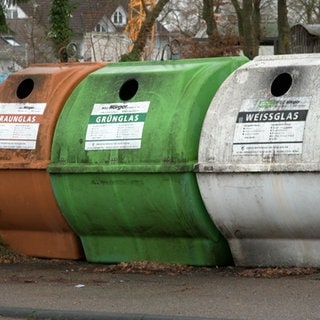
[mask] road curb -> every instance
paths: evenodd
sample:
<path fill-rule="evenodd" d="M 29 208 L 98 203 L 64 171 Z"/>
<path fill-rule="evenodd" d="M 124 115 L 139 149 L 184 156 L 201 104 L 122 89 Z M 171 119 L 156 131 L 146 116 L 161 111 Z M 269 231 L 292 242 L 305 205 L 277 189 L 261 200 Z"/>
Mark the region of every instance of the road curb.
<path fill-rule="evenodd" d="M 51 320 L 231 320 L 233 319 L 219 318 L 197 317 L 172 316 L 166 315 L 131 314 L 121 313 L 94 312 L 88 311 L 53 310 L 47 309 L 19 308 L 15 307 L 0 307 L 0 320 L 2 316 L 3 317 L 23 319 L 29 319 L 36 320 L 40 319 Z"/>

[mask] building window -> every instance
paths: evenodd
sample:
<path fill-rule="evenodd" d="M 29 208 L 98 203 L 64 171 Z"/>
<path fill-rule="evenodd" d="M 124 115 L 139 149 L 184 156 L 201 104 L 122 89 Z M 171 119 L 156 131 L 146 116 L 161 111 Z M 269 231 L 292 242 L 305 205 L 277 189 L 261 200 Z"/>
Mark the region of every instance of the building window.
<path fill-rule="evenodd" d="M 98 23 L 95 28 L 95 31 L 98 32 L 106 32 L 107 31 L 105 25 L 104 25 L 100 23 Z"/>
<path fill-rule="evenodd" d="M 119 25 L 123 24 L 123 16 L 121 12 L 120 11 L 116 11 L 114 14 L 113 20 L 114 24 L 121 24 Z"/>
<path fill-rule="evenodd" d="M 1 38 L 7 43 L 12 46 L 20 46 L 20 44 L 11 36 L 2 36 Z"/>
<path fill-rule="evenodd" d="M 18 17 L 18 13 L 17 9 L 7 9 L 6 12 L 6 18 L 9 19 L 17 19 Z"/>

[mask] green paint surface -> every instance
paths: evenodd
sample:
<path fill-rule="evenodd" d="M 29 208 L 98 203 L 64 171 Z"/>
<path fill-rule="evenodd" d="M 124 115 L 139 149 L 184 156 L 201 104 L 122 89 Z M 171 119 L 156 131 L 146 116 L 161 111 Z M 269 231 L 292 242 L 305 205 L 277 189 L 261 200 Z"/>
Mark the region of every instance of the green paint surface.
<path fill-rule="evenodd" d="M 231 263 L 232 259 L 227 244 L 212 222 L 203 204 L 192 168 L 197 161 L 198 146 L 203 120 L 214 94 L 229 74 L 248 60 L 242 57 L 221 58 L 111 64 L 87 76 L 73 92 L 62 110 L 55 132 L 52 149 L 52 161 L 48 168 L 57 201 L 66 219 L 81 239 L 87 260 L 95 262 L 114 262 L 143 260 L 196 265 L 222 265 Z M 99 121 L 92 110 L 98 104 Z M 89 151 L 85 143 L 94 141 Z M 123 91 L 130 99 L 123 102 Z M 110 113 L 117 115 L 112 122 Z M 131 109 L 125 114 L 126 108 Z"/>

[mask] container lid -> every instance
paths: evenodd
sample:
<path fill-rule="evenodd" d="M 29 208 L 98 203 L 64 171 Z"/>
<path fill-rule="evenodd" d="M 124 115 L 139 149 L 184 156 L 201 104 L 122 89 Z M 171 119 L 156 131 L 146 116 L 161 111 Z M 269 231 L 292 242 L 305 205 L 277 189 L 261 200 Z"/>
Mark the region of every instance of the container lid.
<path fill-rule="evenodd" d="M 198 59 L 158 62 L 134 62 L 111 64 L 90 74 L 76 89 L 66 103 L 57 125 L 53 143 L 52 160 L 48 170 L 53 172 L 175 172 L 192 171 L 194 164 L 197 160 L 198 145 L 202 123 L 211 100 L 219 86 L 231 72 L 247 61 L 245 57 L 230 57 L 226 58 Z"/>
<path fill-rule="evenodd" d="M 205 118 L 200 139 L 199 152 L 199 161 L 195 167 L 197 172 L 260 172 L 303 171 L 318 171 L 320 167 L 320 140 L 317 135 L 317 131 L 320 125 L 320 110 L 318 106 L 320 99 L 320 54 L 308 54 L 306 55 L 289 55 L 266 57 L 260 57 L 246 64 L 234 72 L 221 86 L 211 103 Z"/>
<path fill-rule="evenodd" d="M 13 73 L 0 85 L 0 169 L 13 168 L 17 169 L 32 168 L 45 168 L 50 160 L 51 144 L 54 130 L 58 116 L 64 104 L 74 87 L 89 73 L 105 65 L 105 63 L 67 63 L 63 64 L 43 64 L 33 65 L 18 72 Z"/>

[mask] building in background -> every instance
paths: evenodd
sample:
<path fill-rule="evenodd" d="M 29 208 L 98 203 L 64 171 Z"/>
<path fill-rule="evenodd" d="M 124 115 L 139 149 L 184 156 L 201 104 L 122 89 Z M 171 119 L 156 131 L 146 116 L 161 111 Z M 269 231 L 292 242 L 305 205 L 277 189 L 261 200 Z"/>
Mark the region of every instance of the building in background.
<path fill-rule="evenodd" d="M 125 30 L 128 22 L 128 10 L 129 0 L 120 0 L 116 1 L 104 0 L 78 1 L 74 0 L 75 8 L 70 19 L 70 25 L 73 31 L 72 42 L 77 48 L 77 58 L 81 61 L 95 61 L 118 62 L 122 54 L 128 53 L 131 44 L 132 44 Z M 8 25 L 13 32 L 0 36 L 0 71 L 6 72 L 10 70 L 15 71 L 22 67 L 35 63 L 44 63 L 57 61 L 57 57 L 54 56 L 52 46 L 48 32 L 50 26 L 49 19 L 50 9 L 52 0 L 32 0 L 27 3 L 22 3 L 18 6 L 13 6 L 8 9 L 6 13 Z M 169 41 L 170 35 L 164 26 L 157 22 L 155 29 L 154 50 L 153 55 L 148 58 L 155 60 L 161 55 L 161 51 L 165 44 Z"/>
<path fill-rule="evenodd" d="M 292 53 L 320 53 L 320 24 L 296 24 L 290 28 L 291 33 L 291 39 Z"/>

